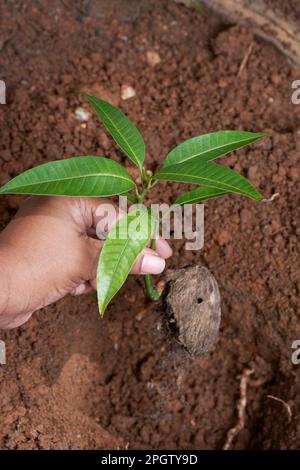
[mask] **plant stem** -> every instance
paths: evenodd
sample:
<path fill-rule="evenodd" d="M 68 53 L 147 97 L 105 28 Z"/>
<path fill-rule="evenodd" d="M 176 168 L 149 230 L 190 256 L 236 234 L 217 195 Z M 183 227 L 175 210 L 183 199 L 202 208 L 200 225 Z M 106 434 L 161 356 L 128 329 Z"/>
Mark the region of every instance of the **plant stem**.
<path fill-rule="evenodd" d="M 154 287 L 152 275 L 148 274 L 149 275 L 145 275 L 145 279 L 144 280 L 146 291 L 148 296 L 152 301 L 156 301 L 159 300 L 162 294 L 162 291 L 159 291 Z M 157 222 L 154 228 L 153 238 L 151 244 L 151 249 L 155 249 L 157 230 Z"/>
<path fill-rule="evenodd" d="M 146 171 L 144 167 L 143 167 L 141 172 L 142 180 L 146 185 L 141 192 L 137 191 L 137 198 L 139 203 L 143 203 L 146 195 L 149 190 L 157 183 L 152 180 L 152 176 L 148 176 Z M 153 281 L 152 275 L 149 274 L 144 276 L 144 281 L 147 295 L 152 301 L 156 301 L 160 299 L 162 292 L 155 289 Z M 151 249 L 155 249 L 157 230 L 157 222 L 154 227 L 153 238 L 151 244 Z"/>
<path fill-rule="evenodd" d="M 142 204 L 144 201 L 146 194 L 148 190 L 148 188 L 146 188 L 142 190 L 142 192 L 137 194 L 138 203 Z"/>
<path fill-rule="evenodd" d="M 148 296 L 152 301 L 156 301 L 160 299 L 162 292 L 155 289 L 152 276 L 148 274 L 149 275 L 145 275 L 145 279 L 144 280 L 146 291 Z"/>

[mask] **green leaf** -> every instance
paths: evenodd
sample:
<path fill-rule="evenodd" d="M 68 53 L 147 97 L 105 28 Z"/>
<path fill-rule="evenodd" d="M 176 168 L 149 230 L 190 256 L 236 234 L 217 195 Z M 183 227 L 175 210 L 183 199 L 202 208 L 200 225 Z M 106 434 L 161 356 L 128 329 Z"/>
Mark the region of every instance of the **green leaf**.
<path fill-rule="evenodd" d="M 149 242 L 151 234 L 152 222 L 152 218 L 150 213 L 144 209 L 130 212 L 119 220 L 109 233 L 101 252 L 97 272 L 97 282 L 98 302 L 100 315 L 103 316 L 106 308 L 111 300 L 123 285 L 136 259 Z"/>
<path fill-rule="evenodd" d="M 107 130 L 126 155 L 130 158 L 135 165 L 141 169 L 145 158 L 145 145 L 142 137 L 140 133 L 133 123 L 117 108 L 105 101 L 90 95 L 86 95 L 88 100 L 95 111 L 98 115 Z"/>
<path fill-rule="evenodd" d="M 209 187 L 198 187 L 180 196 L 175 200 L 175 204 L 180 204 L 180 205 L 197 203 L 203 201 L 222 196 L 230 194 L 231 192 L 218 189 Z"/>
<path fill-rule="evenodd" d="M 171 165 L 161 169 L 154 177 L 154 179 L 176 181 L 188 183 L 193 183 L 226 191 L 241 194 L 255 200 L 261 200 L 262 197 L 255 187 L 245 178 L 229 168 L 212 163 L 200 162 L 195 159 L 179 164 Z"/>
<path fill-rule="evenodd" d="M 262 137 L 270 135 L 265 133 L 256 133 L 241 131 L 231 131 L 220 131 L 199 136 L 189 139 L 185 141 L 176 147 L 169 153 L 164 161 L 163 166 L 164 168 L 168 166 L 194 160 L 206 162 L 222 156 L 232 151 L 243 147 L 253 142 Z"/>
<path fill-rule="evenodd" d="M 93 156 L 82 156 L 46 163 L 26 171 L 11 180 L 0 188 L 0 194 L 27 194 L 50 195 L 77 196 L 110 196 L 124 193 L 134 188 L 135 184 L 131 177 L 121 165 L 114 161 L 103 157 Z"/>

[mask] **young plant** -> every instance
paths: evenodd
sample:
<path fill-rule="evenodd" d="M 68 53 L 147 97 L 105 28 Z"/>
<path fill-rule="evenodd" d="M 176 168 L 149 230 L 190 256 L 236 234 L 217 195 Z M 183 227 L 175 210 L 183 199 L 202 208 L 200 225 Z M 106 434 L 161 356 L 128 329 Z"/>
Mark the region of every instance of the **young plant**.
<path fill-rule="evenodd" d="M 139 170 L 142 182 L 140 187 L 122 166 L 114 160 L 100 156 L 83 156 L 50 162 L 28 170 L 14 178 L 0 188 L 0 194 L 21 194 L 71 196 L 89 196 L 104 197 L 123 194 L 132 202 L 143 203 L 146 195 L 156 183 L 162 180 L 196 184 L 194 189 L 180 196 L 174 201 L 175 205 L 191 204 L 234 193 L 259 201 L 263 198 L 256 188 L 245 178 L 231 169 L 212 162 L 216 159 L 230 152 L 241 148 L 269 134 L 238 131 L 220 131 L 188 139 L 173 149 L 166 157 L 159 171 L 153 175 L 144 167 L 145 153 L 145 144 L 140 133 L 133 123 L 117 108 L 106 102 L 93 96 L 87 95 L 87 99 L 117 144 Z M 136 259 L 152 238 L 152 247 L 155 248 L 155 239 L 159 222 L 155 221 L 150 210 L 133 210 L 120 219 L 109 233 L 100 255 L 97 273 L 97 285 L 99 312 L 102 317 L 108 304 L 124 283 Z M 151 300 L 157 300 L 162 293 L 155 290 L 151 276 L 147 275 L 145 279 L 146 290 Z"/>

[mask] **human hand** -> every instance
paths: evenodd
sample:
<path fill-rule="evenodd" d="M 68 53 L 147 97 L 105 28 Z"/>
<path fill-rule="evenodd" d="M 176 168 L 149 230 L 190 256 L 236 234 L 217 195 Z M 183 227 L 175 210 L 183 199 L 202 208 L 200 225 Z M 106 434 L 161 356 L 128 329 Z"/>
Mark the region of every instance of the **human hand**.
<path fill-rule="evenodd" d="M 112 202 L 102 198 L 58 197 L 39 196 L 27 198 L 15 217 L 0 234 L 0 281 L 2 290 L 0 294 L 0 328 L 7 329 L 19 326 L 28 320 L 33 312 L 63 298 L 66 294 L 79 295 L 96 288 L 95 278 L 99 255 L 104 242 L 89 235 L 95 232 L 99 219 L 97 210 L 100 204 L 112 204 Z M 146 247 L 136 261 L 131 271 L 132 274 L 158 274 L 162 272 L 165 266 L 165 259 L 171 256 L 172 251 L 168 243 L 162 239 L 157 239 L 155 252 Z M 112 227 L 116 220 L 108 220 L 108 230 Z M 116 212 L 116 216 L 120 218 L 120 213 Z"/>

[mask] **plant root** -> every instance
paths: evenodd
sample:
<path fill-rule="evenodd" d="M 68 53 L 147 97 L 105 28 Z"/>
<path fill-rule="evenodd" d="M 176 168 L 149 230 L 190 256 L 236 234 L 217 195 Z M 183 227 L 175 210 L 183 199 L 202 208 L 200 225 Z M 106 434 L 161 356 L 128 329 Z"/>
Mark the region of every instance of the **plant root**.
<path fill-rule="evenodd" d="M 223 450 L 228 450 L 231 448 L 233 441 L 240 432 L 244 429 L 245 425 L 246 416 L 247 400 L 247 388 L 249 381 L 249 377 L 254 373 L 254 369 L 250 369 L 246 368 L 243 372 L 241 376 L 240 383 L 240 397 L 237 404 L 237 408 L 238 420 L 235 426 L 230 429 L 227 433 L 226 441 L 223 447 Z"/>
<path fill-rule="evenodd" d="M 292 412 L 291 408 L 289 404 L 283 400 L 275 396 L 271 395 L 267 395 L 267 399 L 268 398 L 272 399 L 282 404 L 285 408 L 287 412 L 288 418 L 289 423 L 292 419 Z"/>

